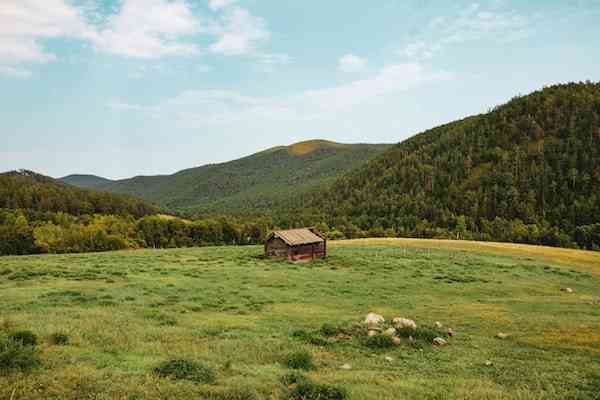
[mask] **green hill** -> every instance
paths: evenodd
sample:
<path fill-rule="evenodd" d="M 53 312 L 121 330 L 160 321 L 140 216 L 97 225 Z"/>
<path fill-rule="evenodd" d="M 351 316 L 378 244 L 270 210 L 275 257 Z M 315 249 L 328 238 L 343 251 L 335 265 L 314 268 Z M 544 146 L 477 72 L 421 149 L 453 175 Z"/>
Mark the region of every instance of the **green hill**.
<path fill-rule="evenodd" d="M 286 208 L 292 200 L 305 195 L 312 190 L 322 188 L 331 183 L 340 175 L 353 169 L 387 149 L 389 145 L 375 144 L 343 144 L 321 140 L 312 140 L 288 146 L 275 147 L 235 161 L 210 165 L 184 170 L 170 176 L 140 176 L 93 186 L 99 190 L 132 195 L 154 202 L 170 210 L 183 211 L 198 214 L 219 214 L 242 215 L 272 213 L 274 209 Z"/>
<path fill-rule="evenodd" d="M 88 188 L 92 189 L 101 186 L 109 184 L 114 181 L 105 178 L 93 175 L 71 175 L 58 179 L 61 181 L 70 185 L 76 186 L 82 188 Z"/>
<path fill-rule="evenodd" d="M 126 196 L 119 195 L 77 188 L 66 184 L 58 180 L 26 170 L 20 170 L 0 174 L 0 209 L 22 209 L 37 212 L 61 212 L 72 215 L 97 214 L 131 215 L 135 217 L 140 217 L 158 213 L 158 208 L 143 201 Z"/>
<path fill-rule="evenodd" d="M 357 230 L 368 230 L 370 235 L 396 234 L 425 237 L 439 236 L 568 245 L 575 241 L 581 246 L 591 248 L 600 247 L 600 83 L 574 83 L 553 86 L 513 100 L 485 114 L 474 116 L 429 130 L 400 143 L 360 168 L 342 177 L 312 200 L 312 210 L 331 225 L 345 229 L 349 237 Z"/>

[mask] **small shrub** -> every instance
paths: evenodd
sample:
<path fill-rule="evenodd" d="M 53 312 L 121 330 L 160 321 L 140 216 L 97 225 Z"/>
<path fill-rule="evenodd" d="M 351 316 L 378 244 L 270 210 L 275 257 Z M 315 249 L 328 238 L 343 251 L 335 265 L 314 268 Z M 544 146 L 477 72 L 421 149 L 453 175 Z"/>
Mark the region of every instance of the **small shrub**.
<path fill-rule="evenodd" d="M 304 380 L 299 382 L 296 387 L 291 390 L 290 397 L 295 400 L 344 400 L 347 396 L 346 390 L 336 386 L 316 383 L 309 380 Z"/>
<path fill-rule="evenodd" d="M 314 365 L 311 354 L 305 351 L 300 351 L 298 352 L 290 353 L 286 358 L 285 363 L 288 368 L 295 369 L 309 370 L 314 369 Z"/>
<path fill-rule="evenodd" d="M 297 330 L 292 333 L 292 337 L 306 343 L 318 346 L 325 346 L 329 344 L 327 340 L 315 334 L 308 332 L 304 330 Z"/>
<path fill-rule="evenodd" d="M 26 330 L 22 331 L 19 331 L 14 333 L 10 335 L 10 337 L 13 341 L 18 342 L 25 346 L 35 346 L 37 343 L 37 334 L 36 336 L 33 332 Z"/>
<path fill-rule="evenodd" d="M 364 346 L 375 349 L 383 349 L 392 347 L 395 345 L 392 337 L 384 335 L 375 335 L 377 336 L 372 336 L 364 339 Z"/>
<path fill-rule="evenodd" d="M 212 368 L 200 362 L 186 359 L 172 359 L 164 362 L 154 369 L 154 373 L 161 377 L 165 377 L 178 380 L 187 380 L 198 383 L 214 383 L 216 379 L 216 374 Z"/>
<path fill-rule="evenodd" d="M 50 335 L 49 340 L 51 344 L 56 345 L 63 346 L 68 344 L 69 342 L 69 336 L 64 333 L 58 332 Z"/>
<path fill-rule="evenodd" d="M 307 378 L 302 374 L 298 372 L 291 372 L 281 377 L 281 381 L 283 385 L 288 386 L 295 385 L 306 380 Z"/>
<path fill-rule="evenodd" d="M 397 336 L 405 338 L 412 337 L 414 338 L 416 331 L 415 329 L 408 327 L 402 327 L 404 328 L 399 328 L 396 330 L 396 334 Z"/>
<path fill-rule="evenodd" d="M 434 338 L 439 337 L 444 338 L 448 337 L 448 333 L 440 329 L 434 327 L 424 326 L 418 326 L 416 329 L 404 328 L 397 330 L 397 335 L 405 338 L 412 337 L 416 340 L 419 340 L 430 343 L 432 342 Z"/>
<path fill-rule="evenodd" d="M 0 375 L 12 372 L 27 372 L 39 366 L 40 362 L 35 347 L 31 345 L 25 345 L 21 342 L 13 340 L 12 338 L 0 337 Z"/>
<path fill-rule="evenodd" d="M 335 325 L 328 323 L 324 323 L 320 331 L 323 336 L 330 337 L 337 335 L 342 332 L 341 328 Z"/>

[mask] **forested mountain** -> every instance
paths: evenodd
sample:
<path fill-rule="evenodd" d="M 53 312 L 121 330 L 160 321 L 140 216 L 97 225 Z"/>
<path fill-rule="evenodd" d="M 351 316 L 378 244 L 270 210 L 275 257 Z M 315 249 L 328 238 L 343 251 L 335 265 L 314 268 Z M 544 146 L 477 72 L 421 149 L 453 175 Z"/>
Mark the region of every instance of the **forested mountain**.
<path fill-rule="evenodd" d="M 585 248 L 600 248 L 600 83 L 574 83 L 553 86 L 513 100 L 485 114 L 471 117 L 429 130 L 402 142 L 360 168 L 337 180 L 330 188 L 314 197 L 310 208 L 317 216 L 313 220 L 322 219 L 346 232 L 346 237 L 360 229 L 370 235 L 394 234 L 425 237 L 438 236 L 514 241 L 555 245 L 569 245 L 575 242 Z"/>
<path fill-rule="evenodd" d="M 142 201 L 126 196 L 80 189 L 30 171 L 21 170 L 0 174 L 0 255 L 16 255 L 40 253 L 72 253 L 142 248 L 158 248 L 209 245 L 260 243 L 268 232 L 270 221 L 238 221 L 233 219 L 187 220 L 165 215 L 158 215 L 159 209 Z"/>
<path fill-rule="evenodd" d="M 0 208 L 11 209 L 24 209 L 40 212 L 61 212 L 73 215 L 98 214 L 130 215 L 136 217 L 154 214 L 158 213 L 158 208 L 143 201 L 131 197 L 82 189 L 71 186 L 49 177 L 25 170 L 20 170 L 0 174 Z"/>
<path fill-rule="evenodd" d="M 71 175 L 58 179 L 61 181 L 70 185 L 76 186 L 82 188 L 86 188 L 93 189 L 104 185 L 111 184 L 112 180 L 97 176 L 93 175 Z"/>
<path fill-rule="evenodd" d="M 343 144 L 320 140 L 312 140 L 291 145 L 277 147 L 234 161 L 188 169 L 169 176 L 142 176 L 93 186 L 98 190 L 132 195 L 157 203 L 169 210 L 182 211 L 197 215 L 247 215 L 272 214 L 277 210 L 288 208 L 291 200 L 318 188 L 322 188 L 331 183 L 340 175 L 351 170 L 384 151 L 390 145 L 354 144 Z M 71 179 L 69 183 L 81 184 Z"/>

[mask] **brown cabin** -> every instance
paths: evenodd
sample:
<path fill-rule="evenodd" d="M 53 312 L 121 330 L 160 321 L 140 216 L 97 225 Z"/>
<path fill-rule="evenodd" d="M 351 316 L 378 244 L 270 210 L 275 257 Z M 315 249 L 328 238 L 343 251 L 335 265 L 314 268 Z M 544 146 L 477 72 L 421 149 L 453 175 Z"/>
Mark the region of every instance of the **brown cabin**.
<path fill-rule="evenodd" d="M 276 258 L 287 259 L 291 261 L 303 261 L 326 257 L 326 240 L 310 228 L 275 231 L 268 236 L 265 243 L 265 256 L 268 258 Z"/>

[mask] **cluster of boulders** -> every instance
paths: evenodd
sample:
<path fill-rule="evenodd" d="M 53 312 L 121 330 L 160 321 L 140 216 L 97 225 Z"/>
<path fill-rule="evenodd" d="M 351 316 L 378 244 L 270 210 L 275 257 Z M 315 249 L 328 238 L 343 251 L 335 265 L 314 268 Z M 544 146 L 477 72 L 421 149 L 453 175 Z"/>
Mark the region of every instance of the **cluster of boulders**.
<path fill-rule="evenodd" d="M 398 345 L 403 341 L 397 334 L 400 329 L 404 330 L 406 329 L 417 330 L 417 325 L 415 321 L 411 319 L 400 317 L 393 318 L 391 322 L 391 327 L 385 328 L 386 324 L 385 318 L 381 315 L 374 313 L 369 313 L 365 318 L 364 323 L 367 327 L 369 337 L 380 335 L 383 335 L 391 337 L 394 343 Z M 444 346 L 448 344 L 446 339 L 440 337 L 436 337 L 432 340 L 432 344 L 436 346 Z M 447 333 L 449 337 L 455 336 L 452 328 L 447 328 Z M 439 322 L 435 322 L 435 327 L 440 330 L 443 329 L 443 325 Z M 409 336 L 407 340 L 412 341 L 412 336 Z"/>

